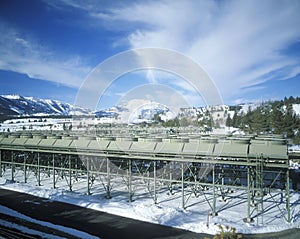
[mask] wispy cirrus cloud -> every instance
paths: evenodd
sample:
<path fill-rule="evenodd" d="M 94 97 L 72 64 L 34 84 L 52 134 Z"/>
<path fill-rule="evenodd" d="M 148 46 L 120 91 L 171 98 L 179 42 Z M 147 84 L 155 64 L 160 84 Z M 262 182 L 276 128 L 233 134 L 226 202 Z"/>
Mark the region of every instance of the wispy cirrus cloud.
<path fill-rule="evenodd" d="M 91 18 L 108 23 L 112 31 L 119 31 L 121 26 L 128 30 L 126 41 L 129 48 L 154 47 L 168 48 L 179 51 L 197 61 L 212 77 L 225 99 L 232 99 L 246 91 L 260 89 L 262 83 L 293 77 L 300 73 L 299 63 L 300 59 L 294 55 L 287 54 L 284 50 L 289 48 L 292 44 L 299 43 L 300 35 L 300 2 L 296 0 L 260 1 L 240 1 L 236 0 L 228 1 L 182 1 L 178 0 L 148 1 L 137 1 L 133 2 L 101 7 L 95 2 L 90 0 L 88 5 L 76 5 L 72 0 L 64 0 L 64 4 L 68 4 L 73 7 L 89 10 L 87 13 Z M 117 39 L 120 43 L 124 45 L 124 39 Z M 154 82 L 152 74 L 148 80 Z"/>
<path fill-rule="evenodd" d="M 0 39 L 0 70 L 12 71 L 27 75 L 28 77 L 38 79 L 45 80 L 68 86 L 70 87 L 79 88 L 82 82 L 91 68 L 91 67 L 84 63 L 80 56 L 69 56 L 56 52 L 45 46 L 44 46 L 32 37 L 20 32 L 7 24 L 0 24 L 0 29 L 2 36 Z"/>

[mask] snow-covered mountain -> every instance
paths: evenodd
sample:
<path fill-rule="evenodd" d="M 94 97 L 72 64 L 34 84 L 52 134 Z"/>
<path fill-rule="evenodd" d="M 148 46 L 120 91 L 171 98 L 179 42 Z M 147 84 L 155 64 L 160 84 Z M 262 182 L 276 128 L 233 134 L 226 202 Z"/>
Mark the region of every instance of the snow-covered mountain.
<path fill-rule="evenodd" d="M 52 115 L 67 116 L 77 114 L 86 114 L 90 111 L 77 107 L 73 107 L 72 105 L 55 100 L 43 99 L 38 99 L 31 97 L 25 97 L 18 95 L 2 95 L 0 98 L 0 115 L 4 116 L 24 116 L 28 115 L 29 116 Z"/>
<path fill-rule="evenodd" d="M 146 122 L 151 123 L 156 115 L 162 115 L 170 111 L 167 107 L 159 103 L 153 101 L 141 99 L 133 99 L 125 103 L 123 101 L 122 105 L 111 107 L 111 108 L 95 112 L 95 116 L 98 118 L 108 118 L 112 119 L 114 123 L 132 123 L 136 124 Z"/>
<path fill-rule="evenodd" d="M 170 111 L 167 107 L 159 103 L 151 101 L 148 101 L 144 100 L 139 106 L 130 111 L 130 115 L 128 119 L 128 122 L 133 123 L 138 123 L 147 122 L 149 123 L 153 121 L 155 117 L 155 115 L 164 115 L 168 112 Z"/>
<path fill-rule="evenodd" d="M 31 97 L 25 97 L 18 95 L 2 95 L 0 98 L 0 117 L 7 116 L 5 117 L 34 116 L 67 116 L 80 115 L 85 116 L 87 115 L 99 118 L 107 118 L 114 119 L 118 122 L 122 123 L 137 122 L 135 121 L 147 122 L 152 120 L 155 114 L 167 112 L 168 108 L 160 104 L 155 102 L 136 100 L 132 100 L 121 106 L 115 106 L 108 109 L 97 111 L 93 111 L 74 106 L 70 104 L 61 102 L 56 100 L 44 99 L 39 99 Z"/>
<path fill-rule="evenodd" d="M 93 111 L 74 106 L 70 104 L 61 102 L 56 100 L 43 99 L 39 99 L 31 97 L 25 97 L 18 95 L 2 95 L 0 98 L 0 119 L 3 119 L 22 116 L 87 116 L 95 116 L 99 121 L 115 123 L 132 123 L 153 122 L 156 116 L 159 116 L 162 121 L 167 121 L 176 117 L 180 118 L 185 117 L 192 120 L 203 120 L 211 115 L 212 119 L 222 126 L 225 122 L 228 114 L 232 119 L 236 109 L 239 114 L 243 113 L 246 114 L 250 109 L 253 110 L 262 104 L 254 103 L 241 104 L 231 107 L 226 105 L 199 107 L 182 108 L 176 111 L 165 106 L 157 102 L 141 99 L 132 99 L 127 102 L 123 102 L 121 105 L 98 111 Z M 300 104 L 291 104 L 295 114 L 300 115 Z"/>
<path fill-rule="evenodd" d="M 118 106 L 114 106 L 108 109 L 98 111 L 94 112 L 95 116 L 99 118 L 118 118 L 119 115 L 123 113 L 121 112 L 128 111 L 128 109 Z"/>

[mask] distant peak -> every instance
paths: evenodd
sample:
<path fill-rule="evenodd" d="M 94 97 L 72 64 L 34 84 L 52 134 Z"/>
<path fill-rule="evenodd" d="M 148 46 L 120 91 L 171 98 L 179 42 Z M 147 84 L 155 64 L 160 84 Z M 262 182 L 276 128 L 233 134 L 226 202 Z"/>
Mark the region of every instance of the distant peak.
<path fill-rule="evenodd" d="M 20 95 L 14 94 L 10 94 L 8 95 L 0 95 L 3 97 L 7 99 L 11 99 L 18 100 L 22 98 Z"/>

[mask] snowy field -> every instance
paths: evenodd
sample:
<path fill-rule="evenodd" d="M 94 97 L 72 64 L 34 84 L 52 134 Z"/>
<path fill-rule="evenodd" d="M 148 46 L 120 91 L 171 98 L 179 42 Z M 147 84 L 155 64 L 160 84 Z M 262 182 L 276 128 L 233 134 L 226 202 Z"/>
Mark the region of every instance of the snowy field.
<path fill-rule="evenodd" d="M 45 117 L 47 118 L 19 118 L 7 120 L 1 123 L 0 124 L 0 132 L 11 132 L 29 130 L 29 131 L 40 130 L 48 130 L 46 131 L 54 130 L 58 130 L 62 131 L 64 125 L 68 126 L 72 123 L 72 119 L 70 118 L 51 118 Z"/>
<path fill-rule="evenodd" d="M 170 195 L 165 187 L 158 189 L 157 200 L 158 204 L 155 204 L 144 183 L 140 182 L 135 184 L 133 202 L 128 202 L 128 193 L 126 185 L 121 177 L 112 182 L 112 199 L 105 199 L 105 192 L 100 181 L 95 181 L 91 189 L 91 195 L 86 195 L 86 187 L 87 183 L 86 178 L 82 178 L 73 185 L 73 192 L 68 191 L 67 183 L 64 179 L 57 182 L 57 188 L 52 189 L 52 177 L 43 177 L 42 186 L 36 186 L 37 182 L 32 172 L 27 184 L 21 182 L 24 180 L 21 170 L 16 175 L 16 183 L 11 183 L 10 178 L 10 170 L 8 169 L 0 180 L 0 188 L 12 190 L 50 199 L 73 204 L 80 206 L 135 219 L 189 230 L 199 233 L 202 232 L 212 234 L 218 233 L 218 224 L 235 227 L 239 233 L 256 233 L 273 232 L 291 228 L 300 228 L 300 194 L 295 192 L 291 192 L 291 206 L 292 222 L 287 224 L 278 207 L 284 210 L 285 206 L 283 196 L 280 192 L 269 194 L 265 197 L 264 207 L 266 211 L 262 217 L 254 218 L 254 222 L 250 224 L 243 221 L 247 216 L 247 195 L 245 191 L 235 191 L 227 196 L 225 201 L 217 200 L 217 206 L 218 216 L 214 217 L 208 216 L 210 208 L 204 197 L 211 198 L 211 194 L 208 192 L 197 197 L 194 194 L 186 195 L 185 200 L 189 198 L 186 209 L 182 209 L 182 204 L 181 189 L 175 190 L 173 195 Z M 1 212 L 12 214 L 16 213 L 2 208 Z"/>

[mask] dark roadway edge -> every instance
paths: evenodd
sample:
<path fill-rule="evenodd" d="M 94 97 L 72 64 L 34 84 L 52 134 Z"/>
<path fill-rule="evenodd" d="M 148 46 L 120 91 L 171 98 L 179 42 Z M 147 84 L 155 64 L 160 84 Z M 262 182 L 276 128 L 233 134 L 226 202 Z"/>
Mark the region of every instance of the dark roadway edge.
<path fill-rule="evenodd" d="M 93 235 L 100 237 L 102 239 L 120 239 L 124 238 L 137 239 L 152 239 L 156 238 L 173 239 L 200 239 L 206 237 L 213 238 L 212 235 L 196 233 L 184 230 L 136 220 L 89 209 L 66 203 L 54 201 L 47 199 L 38 197 L 23 193 L 2 189 L 0 189 L 0 204 L 27 216 L 42 221 L 49 222 L 53 224 L 75 229 Z M 252 238 L 259 239 L 296 239 L 300 238 L 300 229 L 298 228 L 291 229 L 275 233 L 253 234 L 243 235 L 243 238 L 248 239 Z"/>
<path fill-rule="evenodd" d="M 32 233 L 31 235 L 34 235 L 35 238 L 43 238 L 42 236 L 38 236 L 42 234 L 43 235 L 45 234 L 57 236 L 64 238 L 73 239 L 79 239 L 79 237 L 61 231 L 54 228 L 49 227 L 28 221 L 24 220 L 26 219 L 18 218 L 0 213 L 0 219 L 4 220 L 10 224 L 16 225 L 20 225 L 29 229 L 35 230 L 36 231 L 41 233 L 37 234 Z M 2 228 L 7 228 L 14 231 L 20 231 L 20 230 L 14 227 L 9 227 L 8 225 L 4 226 L 0 224 L 0 236 Z M 26 235 L 29 235 L 29 233 L 22 232 Z"/>
<path fill-rule="evenodd" d="M 23 193 L 2 189 L 0 189 L 0 204 L 27 216 L 42 221 L 49 222 L 53 224 L 75 229 L 100 237 L 102 239 L 120 239 L 124 238 L 137 239 L 150 239 L 154 238 L 177 239 L 181 238 L 200 239 L 210 235 L 201 234 L 179 229 L 151 223 L 144 222 L 114 215 L 61 202 L 54 201 L 47 199 L 37 197 Z"/>

